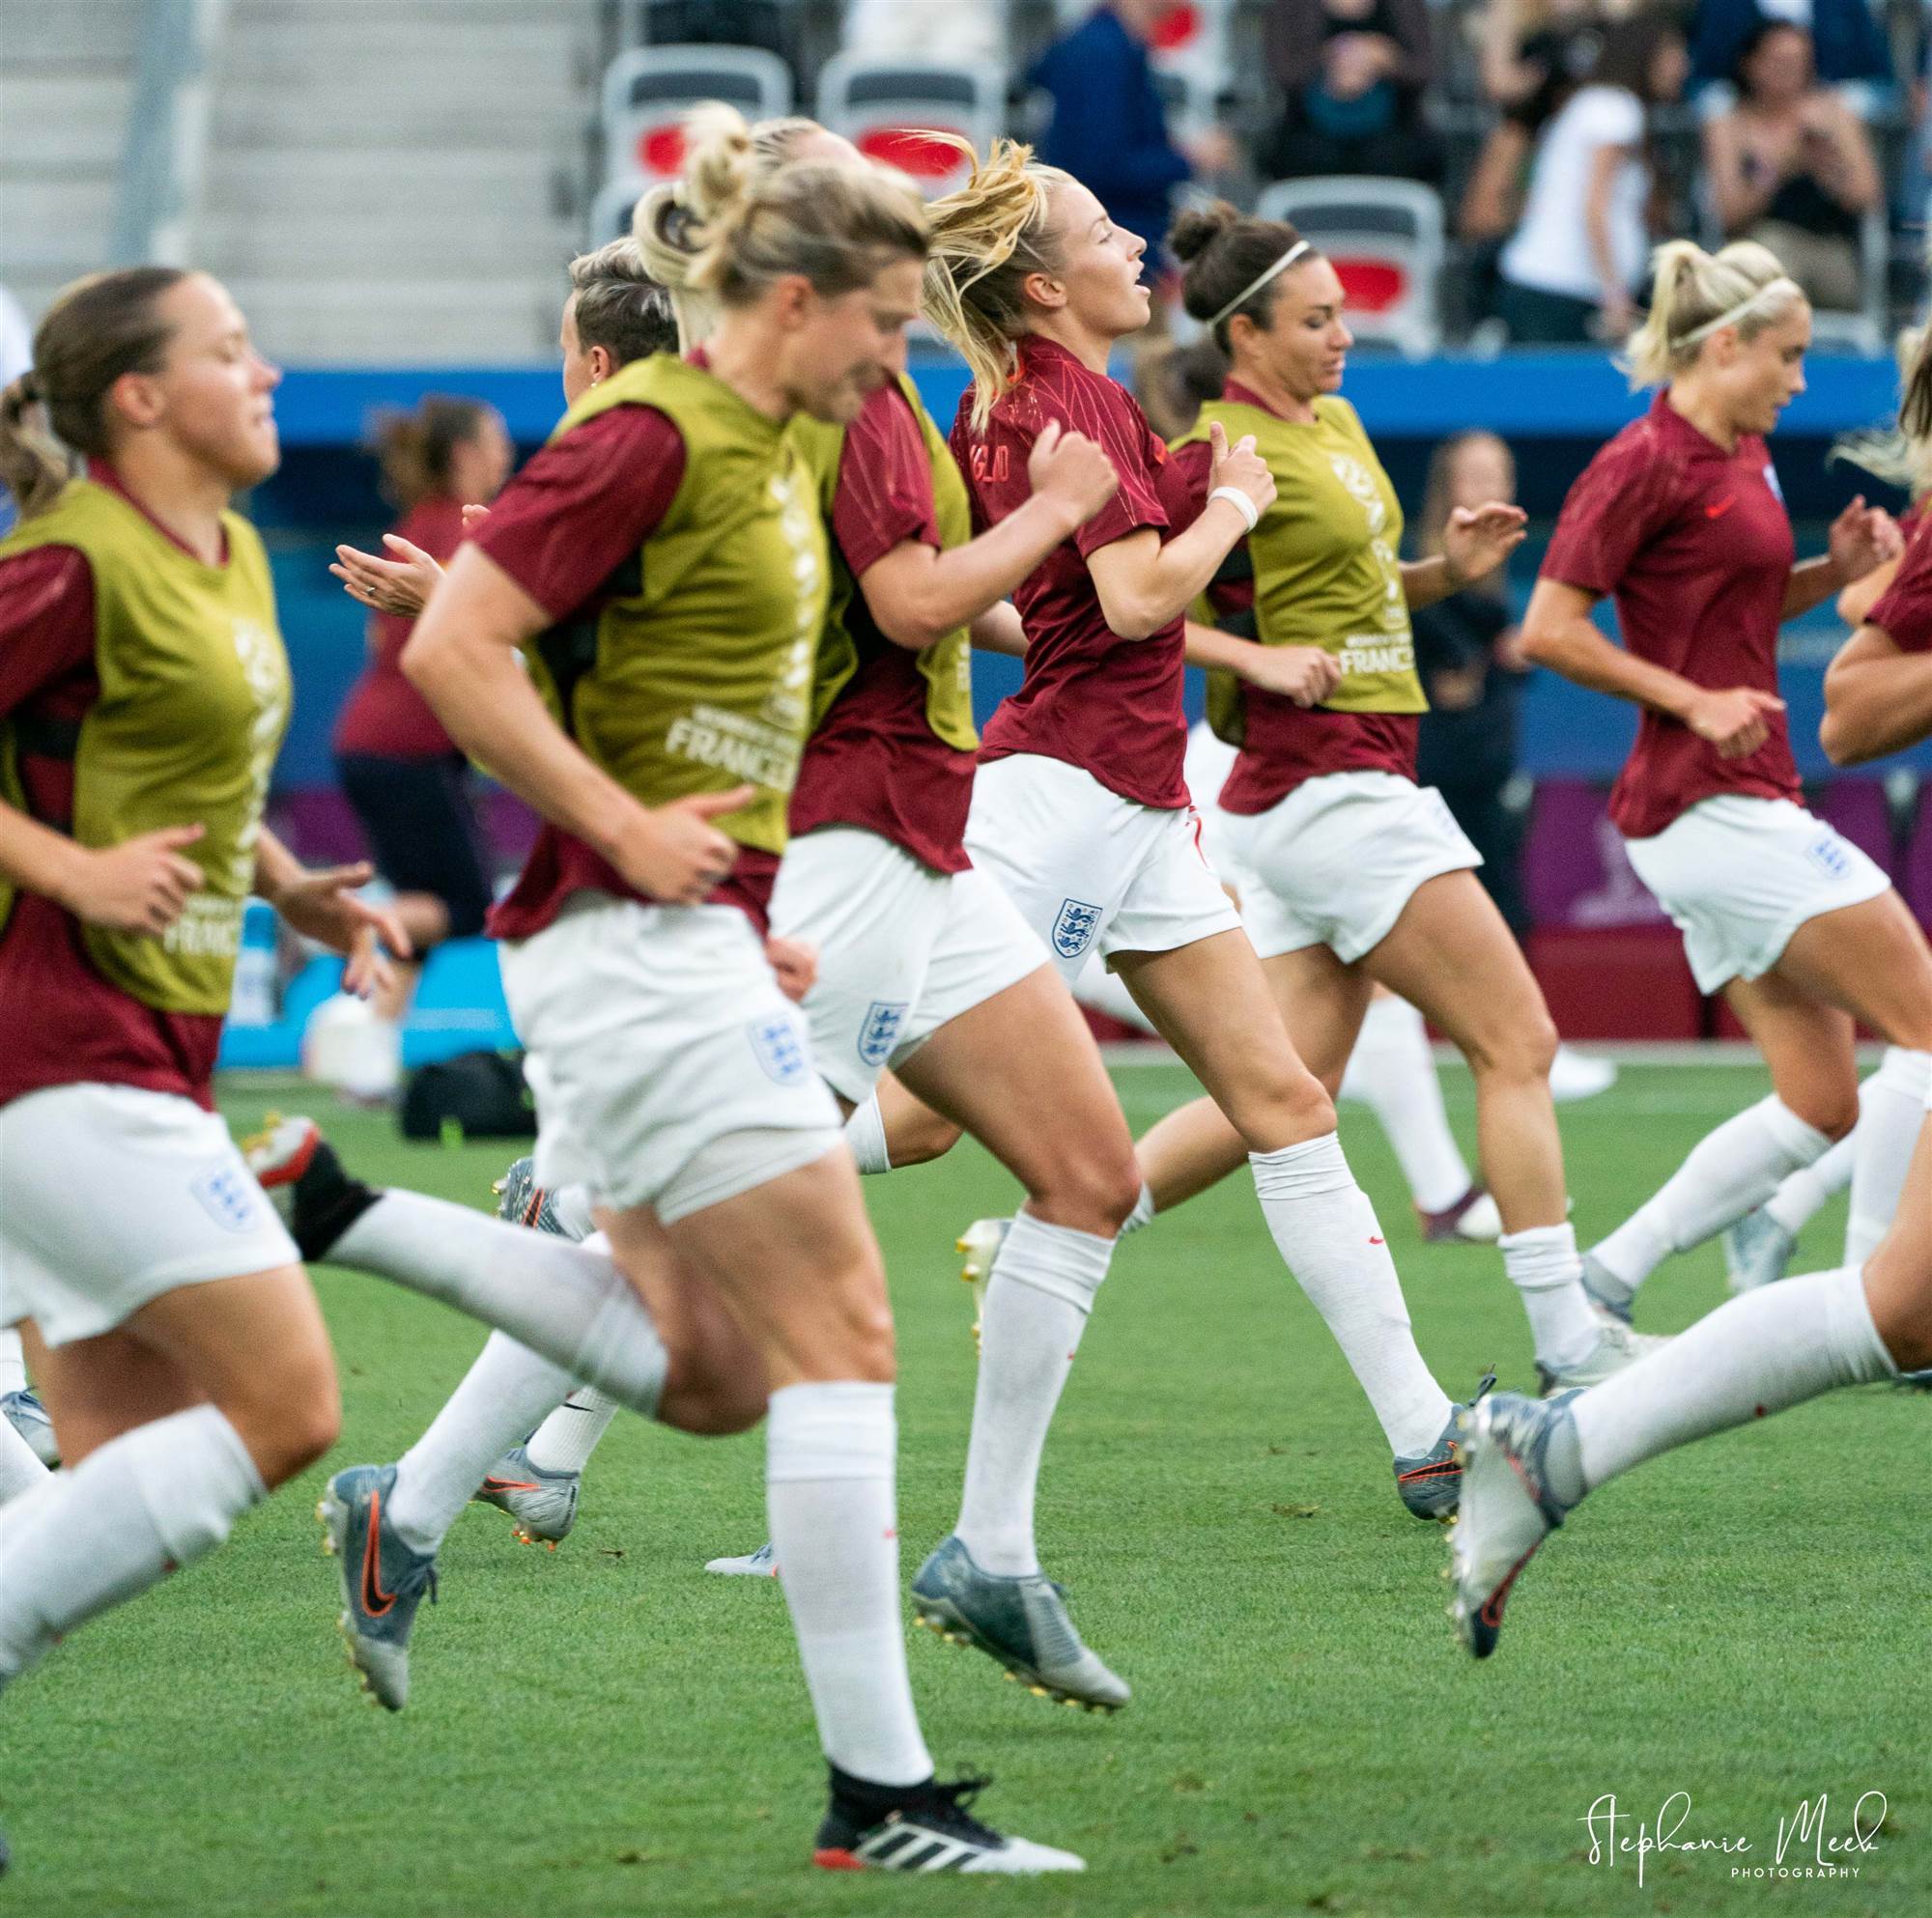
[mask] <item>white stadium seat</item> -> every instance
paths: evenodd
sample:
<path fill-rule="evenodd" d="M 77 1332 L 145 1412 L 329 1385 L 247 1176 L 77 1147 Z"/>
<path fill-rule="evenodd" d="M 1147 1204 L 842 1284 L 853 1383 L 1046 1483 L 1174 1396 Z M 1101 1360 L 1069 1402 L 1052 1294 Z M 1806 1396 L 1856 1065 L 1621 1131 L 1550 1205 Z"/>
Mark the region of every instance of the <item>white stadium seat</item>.
<path fill-rule="evenodd" d="M 1338 176 L 1283 181 L 1264 189 L 1256 206 L 1263 218 L 1290 221 L 1332 261 L 1348 293 L 1348 322 L 1356 338 L 1394 346 L 1408 357 L 1426 357 L 1440 344 L 1439 280 L 1445 255 L 1444 216 L 1440 198 L 1431 187 L 1412 182 L 1371 177 Z"/>
<path fill-rule="evenodd" d="M 827 61 L 819 81 L 818 117 L 825 126 L 850 139 L 869 157 L 897 168 L 911 176 L 930 198 L 963 185 L 971 166 L 964 156 L 922 136 L 937 130 L 961 134 L 980 152 L 1003 129 L 1006 113 L 1007 70 L 996 65 L 875 58 L 849 50 Z"/>
<path fill-rule="evenodd" d="M 786 64 L 772 52 L 732 46 L 688 45 L 639 48 L 618 56 L 607 71 L 603 86 L 602 124 L 606 146 L 606 179 L 612 182 L 630 179 L 651 183 L 676 176 L 684 160 L 683 117 L 698 102 L 715 99 L 734 105 L 751 121 L 789 114 L 793 107 L 792 78 Z"/>

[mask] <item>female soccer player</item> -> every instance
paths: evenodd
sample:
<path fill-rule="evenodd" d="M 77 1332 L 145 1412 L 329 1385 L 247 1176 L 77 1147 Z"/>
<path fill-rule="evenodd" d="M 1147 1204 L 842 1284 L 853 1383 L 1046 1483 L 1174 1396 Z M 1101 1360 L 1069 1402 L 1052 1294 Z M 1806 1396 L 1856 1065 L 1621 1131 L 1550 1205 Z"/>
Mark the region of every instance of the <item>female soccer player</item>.
<path fill-rule="evenodd" d="M 1103 444 L 1122 478 L 1117 497 L 1046 559 L 1014 595 L 1028 634 L 1024 684 L 992 719 L 982 744 L 965 841 L 976 865 L 996 874 L 1070 981 L 1096 948 L 1228 1114 L 1248 1147 L 1262 1209 L 1279 1250 L 1331 1328 L 1382 1423 L 1406 1495 L 1429 1480 L 1452 1502 L 1457 1411 L 1421 1361 L 1383 1236 L 1339 1148 L 1331 1099 L 1296 1056 L 1234 908 L 1201 856 L 1183 776 L 1183 613 L 1274 496 L 1273 480 L 1248 441 L 1231 448 L 1215 425 L 1208 504 L 1196 517 L 1165 449 L 1106 368 L 1113 345 L 1146 326 L 1151 297 L 1140 278 L 1145 240 L 1113 225 L 1087 187 L 1002 141 L 960 191 L 933 203 L 935 249 L 926 288 L 927 314 L 967 359 L 975 378 L 952 432 L 980 526 L 995 526 L 1023 504 L 1031 450 L 1051 427 L 1083 431 Z M 1166 538 L 1177 517 L 1195 523 Z"/>
<path fill-rule="evenodd" d="M 1401 507 L 1358 418 L 1339 393 L 1350 342 L 1336 269 L 1288 224 L 1241 216 L 1223 202 L 1181 215 L 1169 245 L 1186 265 L 1183 299 L 1231 355 L 1229 383 L 1173 452 L 1192 511 L 1212 493 L 1212 431 L 1254 441 L 1275 483 L 1236 568 L 1209 594 L 1219 608 L 1252 621 L 1255 637 L 1197 632 L 1190 655 L 1239 676 L 1217 684 L 1217 722 L 1242 748 L 1218 801 L 1245 921 L 1296 1047 L 1331 1090 L 1339 1084 L 1378 982 L 1411 1001 L 1461 1048 L 1474 1072 L 1482 1162 L 1501 1214 L 1503 1262 L 1529 1314 L 1544 1389 L 1594 1382 L 1632 1359 L 1632 1334 L 1593 1312 L 1582 1287 L 1548 1076 L 1556 1034 L 1520 949 L 1473 870 L 1481 859 L 1435 791 L 1414 784 L 1418 717 L 1427 705 L 1415 668 L 1409 614 L 1495 569 L 1522 538 L 1521 509 L 1493 503 L 1449 516 L 1441 557 L 1403 563 Z M 1201 1182 L 1200 1130 L 1213 1123 L 1211 1101 L 1166 1118 L 1141 1143 L 1142 1166 L 1157 1201 Z M 1229 1133 L 1222 1167 L 1238 1163 L 1239 1141 Z"/>
<path fill-rule="evenodd" d="M 640 1277 L 668 1344 L 712 1338 L 737 1360 L 712 1376 L 741 1403 L 710 1407 L 713 1430 L 768 1412 L 770 1528 L 831 1771 L 832 1805 L 819 1838 L 819 1864 L 1009 1872 L 1078 1869 L 1075 1857 L 994 1834 L 963 1810 L 962 1788 L 936 1786 L 908 1691 L 896 1576 L 892 1328 L 882 1274 L 835 1108 L 766 959 L 761 937 L 811 704 L 812 663 L 830 581 L 812 478 L 785 429 L 795 413 L 849 424 L 900 363 L 928 240 L 919 203 L 895 183 L 849 166 L 790 168 L 753 183 L 745 129 L 719 120 L 695 143 L 684 191 L 697 284 L 721 308 L 720 324 L 700 354 L 633 361 L 578 400 L 547 448 L 513 481 L 431 597 L 403 663 L 457 741 L 549 822 L 516 888 L 496 913 L 507 997 L 528 1053 L 545 1182 L 588 1185 L 618 1267 Z M 443 1231 L 447 1209 L 357 1194 L 362 1208 L 328 1241 L 337 1261 L 377 1271 L 468 1270 L 498 1240 L 517 1244 L 501 1266 L 591 1257 L 583 1249 L 475 1218 Z M 393 1467 L 337 1474 L 326 1502 L 355 1640 L 381 1668 L 393 1566 L 419 1595 L 433 1564 L 384 1522 Z"/>
<path fill-rule="evenodd" d="M 212 1109 L 211 1082 L 246 897 L 259 892 L 303 933 L 348 955 L 350 987 L 366 991 L 384 975 L 375 934 L 409 951 L 401 927 L 350 896 L 368 867 L 307 873 L 261 825 L 291 691 L 267 560 L 255 530 L 227 504 L 279 463 L 271 395 L 280 375 L 256 353 L 233 298 L 208 274 L 144 267 L 79 281 L 56 299 L 35 335 L 35 366 L 0 399 L 0 467 L 22 517 L 0 550 L 0 1323 L 24 1322 L 68 1469 L 0 1510 L 0 1687 L 8 1684 L 68 1632 L 216 1547 L 239 1515 L 327 1450 L 339 1419 L 332 1353 L 298 1252 Z"/>
<path fill-rule="evenodd" d="M 1116 477 L 1103 452 L 1079 434 L 1046 436 L 1032 459 L 1032 498 L 998 529 L 973 542 L 963 480 L 903 375 L 875 388 L 849 424 L 796 421 L 789 430 L 814 478 L 832 538 L 832 599 L 812 696 L 815 719 L 789 806 L 791 835 L 770 903 L 773 932 L 816 950 L 816 978 L 803 1000 L 816 1067 L 848 1115 L 867 1100 L 887 1064 L 927 1104 L 976 1135 L 1028 1188 L 1024 1227 L 1005 1251 L 1000 1310 L 983 1359 L 962 1524 L 919 1577 L 922 1617 L 979 1647 L 1049 1694 L 1107 1709 L 1126 1703 L 1128 1689 L 1079 1643 L 1059 1592 L 1040 1570 L 1034 1536 L 1034 1490 L 1048 1424 L 1119 1230 L 1140 1189 L 1129 1132 L 1090 1035 L 1045 951 L 996 885 L 973 871 L 960 844 L 974 772 L 967 624 L 986 612 L 1113 494 Z M 504 1373 L 517 1360 L 499 1346 L 471 1375 L 426 1439 L 401 1462 L 392 1513 L 431 1551 L 473 1486 L 555 1537 L 574 1514 L 574 1477 L 602 1430 L 595 1404 L 554 1414 L 522 1453 L 497 1462 L 505 1414 L 523 1396 Z M 666 188 L 639 212 L 647 265 L 682 296 L 696 258 L 682 194 Z M 794 161 L 864 165 L 850 148 L 807 122 L 753 129 L 754 179 Z M 420 1481 L 447 1488 L 433 1513 L 416 1511 Z M 714 324 L 709 301 L 696 300 L 686 331 Z M 1065 1123 L 1042 1130 L 1033 1120 L 1051 1102 Z M 471 1478 L 466 1490 L 454 1461 L 460 1435 Z M 690 135 L 702 146 L 711 117 L 698 115 Z"/>
<path fill-rule="evenodd" d="M 1932 950 L 1881 869 L 1804 807 L 1776 681 L 1777 627 L 1893 555 L 1899 537 L 1888 515 L 1855 500 L 1832 526 L 1827 555 L 1799 564 L 1764 438 L 1802 385 L 1811 315 L 1802 293 L 1763 247 L 1741 241 L 1714 255 L 1683 240 L 1658 249 L 1650 316 L 1630 346 L 1634 381 L 1660 387 L 1648 412 L 1602 449 L 1569 494 L 1524 621 L 1524 652 L 1579 683 L 1639 703 L 1638 740 L 1610 800 L 1634 867 L 1682 929 L 1699 989 L 1723 995 L 1770 1064 L 1774 1093 L 1706 1137 L 1658 1194 L 1586 1256 L 1585 1283 L 1605 1308 L 1627 1319 L 1637 1286 L 1665 1255 L 1697 1245 L 1769 1198 L 1784 1175 L 1818 1157 L 1860 1118 L 1853 1015 L 1894 1047 L 1866 1088 L 1857 1154 L 1873 1211 L 1889 1219 L 1922 1119 L 1932 1047 Z M 1589 614 L 1605 594 L 1616 599 L 1624 645 L 1604 638 Z"/>

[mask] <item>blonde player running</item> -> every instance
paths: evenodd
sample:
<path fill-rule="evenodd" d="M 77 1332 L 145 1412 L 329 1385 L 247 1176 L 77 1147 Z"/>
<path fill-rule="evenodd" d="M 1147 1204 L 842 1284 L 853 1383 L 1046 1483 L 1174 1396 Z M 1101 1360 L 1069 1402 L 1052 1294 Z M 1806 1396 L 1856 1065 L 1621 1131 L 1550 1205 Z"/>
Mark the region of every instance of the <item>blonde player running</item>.
<path fill-rule="evenodd" d="M 365 991 L 385 975 L 375 931 L 408 951 L 401 928 L 350 896 L 368 867 L 307 874 L 261 824 L 291 691 L 267 559 L 258 536 L 227 502 L 275 470 L 280 452 L 271 396 L 280 375 L 258 354 L 229 293 L 205 273 L 143 267 L 78 281 L 56 299 L 35 334 L 35 367 L 0 398 L 0 472 L 20 505 L 20 523 L 0 549 L 0 1326 L 24 1323 L 67 1467 L 0 1509 L 0 1690 L 79 1626 L 218 1547 L 237 1518 L 328 1449 L 340 1416 L 329 1341 L 297 1251 L 213 1110 L 211 1085 L 245 897 L 257 891 L 302 932 L 348 955 L 349 986 Z"/>
<path fill-rule="evenodd" d="M 1203 858 L 1183 778 L 1183 613 L 1273 496 L 1273 482 L 1249 444 L 1228 448 L 1217 428 L 1208 503 L 1185 533 L 1167 534 L 1190 514 L 1162 447 L 1128 394 L 1105 373 L 1112 346 L 1146 326 L 1151 296 L 1140 281 L 1145 240 L 1113 225 L 1092 193 L 1065 173 L 1034 164 L 1027 150 L 1000 142 L 961 191 L 936 202 L 926 310 L 975 372 L 952 438 L 972 494 L 977 526 L 994 526 L 1022 504 L 1030 448 L 1053 424 L 1098 438 L 1122 476 L 1117 498 L 1050 557 L 1014 594 L 1028 637 L 1022 690 L 1004 703 L 984 735 L 966 838 L 976 865 L 995 873 L 1071 980 L 1096 949 L 1221 1105 L 1248 1145 L 1261 1206 L 1281 1254 L 1324 1317 L 1369 1396 L 1403 1475 L 1440 1461 L 1433 1487 L 1452 1503 L 1457 1411 L 1420 1360 L 1383 1236 L 1339 1148 L 1331 1100 L 1294 1054 L 1235 910 Z M 986 1302 L 989 1327 L 1001 1283 L 997 1261 Z"/>
<path fill-rule="evenodd" d="M 724 316 L 702 353 L 633 362 L 578 401 L 544 452 L 516 479 L 430 598 L 404 663 L 454 736 L 549 821 L 519 883 L 493 919 L 539 1107 L 538 1164 L 549 1177 L 590 1187 L 616 1263 L 647 1290 L 666 1343 L 659 1415 L 698 1430 L 739 1428 L 768 1409 L 768 1505 L 788 1603 L 830 1771 L 831 1802 L 814 1857 L 824 1867 L 1021 1873 L 1079 1869 L 1076 1857 L 996 1834 L 965 1810 L 968 1787 L 936 1785 L 908 1689 L 896 1574 L 892 1330 L 882 1274 L 834 1106 L 767 962 L 761 936 L 810 708 L 811 665 L 829 580 L 822 523 L 786 425 L 796 412 L 849 422 L 899 362 L 927 239 L 919 204 L 896 184 L 849 167 L 800 167 L 755 182 L 743 127 L 719 122 L 694 149 L 685 188 L 700 284 Z M 392 1467 L 338 1473 L 325 1505 L 358 1653 L 378 1679 L 406 1671 L 407 1621 L 390 1622 L 405 1582 L 414 1609 L 434 1566 L 384 1523 Z M 499 1240 L 517 1242 L 505 1265 L 597 1263 L 582 1248 L 367 1192 L 323 1226 L 331 1257 L 364 1269 L 462 1276 Z M 541 1385 L 554 1404 L 583 1368 L 568 1364 Z M 729 1360 L 686 1369 L 678 1355 L 698 1343 Z M 551 1357 L 563 1341 L 525 1339 Z"/>
<path fill-rule="evenodd" d="M 1635 870 L 1679 923 L 1699 987 L 1723 994 L 1771 1066 L 1774 1093 L 1707 1137 L 1659 1193 L 1587 1255 L 1584 1281 L 1604 1308 L 1628 1319 L 1638 1285 L 1665 1256 L 1700 1243 L 1767 1199 L 1781 1180 L 1851 1130 L 1861 1111 L 1852 1042 L 1855 1014 L 1894 1048 L 1867 1088 L 1856 1154 L 1874 1215 L 1889 1218 L 1922 1118 L 1932 1045 L 1932 949 L 1880 868 L 1804 806 L 1776 680 L 1778 626 L 1895 555 L 1900 540 L 1888 516 L 1855 501 L 1833 525 L 1827 555 L 1799 564 L 1765 438 L 1802 384 L 1811 316 L 1802 293 L 1766 249 L 1744 241 L 1712 255 L 1683 240 L 1658 249 L 1650 317 L 1630 347 L 1634 379 L 1659 387 L 1648 413 L 1602 449 L 1570 492 L 1524 621 L 1524 652 L 1539 663 L 1642 706 L 1636 744 L 1610 801 Z M 1600 597 L 1615 595 L 1624 645 L 1605 639 L 1588 615 Z"/>

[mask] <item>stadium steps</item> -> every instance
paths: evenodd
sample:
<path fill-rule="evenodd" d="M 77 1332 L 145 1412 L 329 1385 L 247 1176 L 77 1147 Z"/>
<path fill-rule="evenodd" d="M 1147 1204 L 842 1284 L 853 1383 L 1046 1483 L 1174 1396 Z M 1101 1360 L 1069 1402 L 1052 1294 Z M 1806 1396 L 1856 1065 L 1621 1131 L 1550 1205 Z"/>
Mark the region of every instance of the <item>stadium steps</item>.
<path fill-rule="evenodd" d="M 602 7 L 594 0 L 234 0 L 217 70 L 211 162 L 196 228 L 198 256 L 232 284 L 267 352 L 285 359 L 327 362 L 522 360 L 554 352 L 564 263 L 578 247 L 584 143 L 600 64 Z"/>
<path fill-rule="evenodd" d="M 86 0 L 86 4 L 49 4 L 49 0 L 0 0 L 0 278 L 36 319 L 61 285 L 105 263 L 112 232 L 117 176 L 132 93 L 140 11 L 138 0 Z"/>

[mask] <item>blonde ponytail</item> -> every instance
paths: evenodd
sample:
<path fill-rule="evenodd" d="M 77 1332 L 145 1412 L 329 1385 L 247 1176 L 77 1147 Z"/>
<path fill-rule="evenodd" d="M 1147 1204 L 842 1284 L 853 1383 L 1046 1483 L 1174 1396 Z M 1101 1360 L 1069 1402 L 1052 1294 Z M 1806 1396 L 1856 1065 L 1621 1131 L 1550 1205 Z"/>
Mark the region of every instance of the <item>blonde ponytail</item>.
<path fill-rule="evenodd" d="M 1052 191 L 1071 176 L 1035 161 L 1030 147 L 1002 138 L 993 143 L 983 162 L 977 159 L 967 184 L 928 206 L 933 241 L 924 278 L 923 305 L 928 320 L 965 358 L 975 380 L 974 429 L 982 430 L 995 403 L 1013 381 L 1018 341 L 1029 328 L 1023 283 L 1032 272 L 1056 272 L 1061 263 L 1049 232 Z M 955 136 L 935 136 L 973 157 L 971 145 Z"/>
<path fill-rule="evenodd" d="M 73 466 L 67 453 L 48 429 L 35 373 L 28 371 L 11 382 L 0 396 L 0 480 L 14 495 L 19 519 L 25 521 L 48 509 L 71 476 Z"/>
<path fill-rule="evenodd" d="M 30 519 L 49 507 L 74 471 L 71 454 L 103 458 L 111 452 L 111 429 L 105 401 L 117 379 L 129 372 L 154 373 L 161 369 L 173 328 L 157 317 L 158 300 L 188 275 L 175 268 L 146 266 L 97 273 L 73 282 L 59 294 L 34 332 L 32 370 L 14 381 L 0 397 L 0 477 L 14 494 L 21 519 Z"/>
<path fill-rule="evenodd" d="M 895 259 L 924 259 L 930 241 L 922 202 L 910 186 L 871 167 L 832 162 L 789 163 L 786 155 L 803 134 L 822 130 L 812 122 L 793 117 L 751 126 L 728 104 L 706 101 L 687 116 L 687 167 L 678 181 L 645 195 L 634 212 L 634 233 L 649 273 L 671 292 L 686 348 L 714 331 L 721 308 L 753 303 L 777 278 L 801 274 L 821 296 L 836 296 L 869 284 Z"/>
<path fill-rule="evenodd" d="M 1747 340 L 1786 318 L 1805 297 L 1774 253 L 1756 241 L 1732 241 L 1713 255 L 1691 240 L 1678 240 L 1661 244 L 1652 255 L 1652 289 L 1648 314 L 1626 344 L 1625 362 L 1633 388 L 1662 384 L 1694 363 L 1705 339 L 1734 322 L 1741 339 Z"/>
<path fill-rule="evenodd" d="M 1905 488 L 1915 501 L 1932 490 L 1932 325 L 1902 329 L 1895 347 L 1900 372 L 1900 401 L 1896 420 L 1890 427 L 1849 434 L 1833 443 L 1829 459 L 1853 465 L 1882 480 Z"/>

